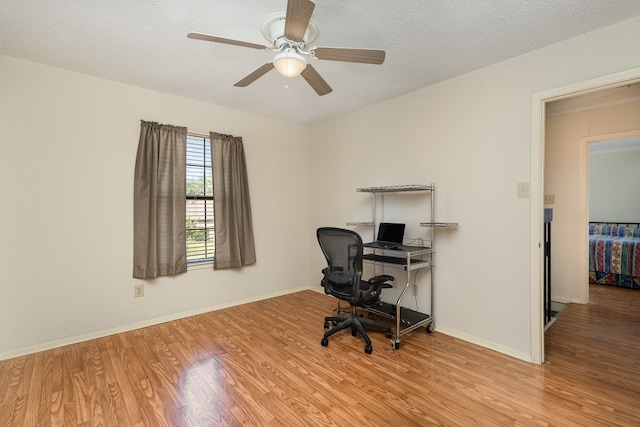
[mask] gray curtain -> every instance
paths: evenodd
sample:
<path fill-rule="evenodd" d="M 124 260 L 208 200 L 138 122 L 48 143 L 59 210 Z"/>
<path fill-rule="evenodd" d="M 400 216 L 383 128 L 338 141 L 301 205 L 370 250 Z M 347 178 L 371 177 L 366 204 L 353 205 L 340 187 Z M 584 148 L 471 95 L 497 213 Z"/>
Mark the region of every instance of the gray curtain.
<path fill-rule="evenodd" d="M 214 269 L 239 267 L 255 263 L 256 259 L 247 173 L 242 138 L 210 132 L 213 171 L 215 244 Z"/>
<path fill-rule="evenodd" d="M 178 274 L 187 271 L 186 252 L 186 144 L 187 128 L 142 121 L 135 168 L 134 189 L 134 259 L 133 278 L 154 278 L 158 276 Z"/>

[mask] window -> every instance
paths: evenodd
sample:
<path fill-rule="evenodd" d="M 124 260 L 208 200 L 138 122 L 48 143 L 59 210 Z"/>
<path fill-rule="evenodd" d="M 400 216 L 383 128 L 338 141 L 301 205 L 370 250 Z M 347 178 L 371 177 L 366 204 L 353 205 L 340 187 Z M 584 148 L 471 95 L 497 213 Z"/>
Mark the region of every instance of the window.
<path fill-rule="evenodd" d="M 209 138 L 205 136 L 199 136 L 188 133 L 186 151 L 186 235 L 187 263 L 192 264 L 212 261 L 214 256 L 215 241 L 214 226 L 213 190 L 213 179 L 211 159 L 211 147 Z"/>

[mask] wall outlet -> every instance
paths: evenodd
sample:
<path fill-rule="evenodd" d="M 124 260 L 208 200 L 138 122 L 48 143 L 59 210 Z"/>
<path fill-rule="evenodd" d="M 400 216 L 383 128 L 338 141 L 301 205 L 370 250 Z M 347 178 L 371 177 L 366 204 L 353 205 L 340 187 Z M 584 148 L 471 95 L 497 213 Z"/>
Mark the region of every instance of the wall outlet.
<path fill-rule="evenodd" d="M 544 204 L 554 204 L 554 198 L 555 198 L 553 194 L 547 194 L 549 195 L 544 195 Z"/>
<path fill-rule="evenodd" d="M 419 286 L 417 284 L 413 284 L 412 287 L 412 295 L 417 296 L 418 294 L 418 290 Z"/>
<path fill-rule="evenodd" d="M 144 284 L 138 284 L 134 286 L 134 297 L 136 298 L 143 297 L 144 295 Z"/>

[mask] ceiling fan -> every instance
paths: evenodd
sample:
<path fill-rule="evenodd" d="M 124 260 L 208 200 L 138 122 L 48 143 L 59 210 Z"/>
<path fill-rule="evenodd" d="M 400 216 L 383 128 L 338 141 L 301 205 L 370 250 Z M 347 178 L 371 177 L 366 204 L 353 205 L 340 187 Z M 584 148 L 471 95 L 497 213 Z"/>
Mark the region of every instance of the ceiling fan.
<path fill-rule="evenodd" d="M 286 13 L 276 13 L 267 17 L 262 26 L 262 33 L 269 44 L 265 45 L 192 32 L 188 34 L 189 38 L 252 48 L 257 49 L 270 49 L 277 53 L 272 62 L 266 63 L 236 83 L 235 87 L 246 87 L 275 67 L 283 76 L 292 77 L 301 75 L 320 97 L 329 93 L 333 90 L 308 61 L 307 57 L 322 60 L 328 60 L 359 63 L 382 64 L 385 58 L 385 50 L 321 47 L 313 47 L 307 50 L 307 46 L 318 36 L 318 28 L 311 18 L 315 5 L 312 0 L 288 0 Z"/>

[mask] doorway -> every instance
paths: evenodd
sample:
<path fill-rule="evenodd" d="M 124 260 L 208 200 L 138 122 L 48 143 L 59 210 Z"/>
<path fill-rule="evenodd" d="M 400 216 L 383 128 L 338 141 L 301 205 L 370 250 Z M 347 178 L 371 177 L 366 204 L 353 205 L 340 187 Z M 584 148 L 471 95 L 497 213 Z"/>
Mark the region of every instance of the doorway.
<path fill-rule="evenodd" d="M 555 300 L 560 302 L 585 304 L 589 302 L 588 289 L 588 236 L 586 232 L 589 221 L 594 219 L 590 214 L 589 180 L 590 148 L 608 140 L 618 140 L 615 150 L 628 149 L 628 138 L 637 135 L 640 128 L 640 84 L 609 88 L 548 103 L 545 116 L 545 157 L 544 177 L 545 209 L 554 209 L 552 225 L 554 239 L 552 243 L 553 263 L 552 292 Z M 621 215 L 614 215 L 616 205 L 621 209 L 622 195 L 617 195 L 619 201 L 610 207 L 601 202 L 595 207 L 608 213 L 595 219 L 602 221 L 622 221 Z M 623 171 L 614 169 L 601 176 L 616 188 L 638 180 L 622 179 Z M 620 156 L 610 145 L 609 153 L 597 157 Z M 624 163 L 624 157 L 618 164 Z M 630 213 L 638 210 L 629 209 Z"/>
<path fill-rule="evenodd" d="M 531 298 L 531 335 L 532 363 L 544 363 L 544 322 L 543 271 L 543 216 L 545 184 L 546 116 L 547 107 L 553 102 L 595 93 L 599 91 L 618 88 L 640 82 L 640 69 L 634 69 L 626 72 L 602 77 L 568 86 L 534 94 L 532 100 L 531 177 L 531 197 L 530 210 L 531 228 L 530 232 Z M 587 165 L 585 160 L 581 166 L 585 171 L 579 175 L 584 183 L 584 193 L 577 195 L 584 200 L 576 202 L 577 210 L 574 215 L 573 223 L 577 230 L 586 230 L 588 219 L 586 187 L 586 175 Z M 588 235 L 581 231 L 577 249 L 578 254 L 583 249 L 586 256 Z M 587 259 L 583 263 L 585 278 L 587 277 Z M 581 144 L 585 149 L 585 154 L 579 158 L 586 158 L 586 144 Z M 586 302 L 589 295 L 583 295 Z M 580 269 L 577 262 L 576 270 Z M 554 212 L 554 222 L 557 216 Z"/>

